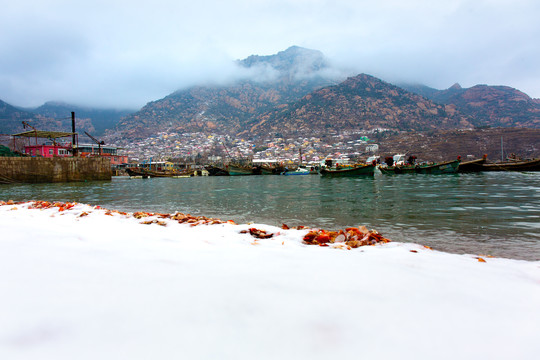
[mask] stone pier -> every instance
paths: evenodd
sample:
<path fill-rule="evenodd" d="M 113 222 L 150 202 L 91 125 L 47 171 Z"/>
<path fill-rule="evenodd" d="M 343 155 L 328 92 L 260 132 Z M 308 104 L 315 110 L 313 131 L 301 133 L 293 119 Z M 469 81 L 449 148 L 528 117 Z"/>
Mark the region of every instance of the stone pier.
<path fill-rule="evenodd" d="M 72 157 L 63 158 L 59 157 L 46 158 L 42 157 L 0 157 L 0 183 L 43 183 L 66 182 L 98 180 L 111 180 L 112 173 L 111 168 L 110 159 L 102 157 L 90 157 L 86 158 Z"/>

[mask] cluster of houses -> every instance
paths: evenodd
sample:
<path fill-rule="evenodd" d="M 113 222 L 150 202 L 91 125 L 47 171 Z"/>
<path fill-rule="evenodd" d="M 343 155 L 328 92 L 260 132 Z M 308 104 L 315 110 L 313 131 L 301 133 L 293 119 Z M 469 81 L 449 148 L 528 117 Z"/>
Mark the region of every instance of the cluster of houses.
<path fill-rule="evenodd" d="M 319 164 L 327 158 L 358 161 L 361 157 L 366 158 L 378 151 L 378 145 L 369 139 L 370 133 L 362 130 L 339 134 L 326 134 L 322 137 L 312 136 L 307 137 L 299 135 L 294 138 L 275 137 L 255 140 L 239 139 L 226 135 L 202 133 L 161 133 L 154 137 L 135 142 L 119 140 L 118 146 L 106 145 L 102 142 L 78 143 L 78 134 L 66 132 L 40 131 L 36 129 L 12 135 L 14 141 L 24 142 L 24 153 L 29 156 L 44 157 L 64 157 L 77 156 L 84 157 L 101 156 L 109 158 L 113 167 L 125 167 L 132 163 L 164 162 L 164 161 L 187 164 L 197 164 L 226 162 L 233 159 L 250 159 L 254 162 L 269 162 Z"/>
<path fill-rule="evenodd" d="M 340 134 L 329 134 L 324 137 L 307 137 L 299 135 L 294 138 L 286 138 L 276 137 L 252 140 L 235 138 L 225 135 L 202 133 L 162 133 L 138 142 L 120 141 L 119 144 L 131 161 L 140 162 L 152 158 L 158 160 L 172 159 L 177 162 L 196 163 L 208 163 L 225 162 L 231 159 L 251 159 L 255 162 L 267 162 L 278 161 L 284 163 L 296 163 L 300 161 L 306 164 L 311 163 L 318 163 L 328 157 L 336 158 L 349 158 L 353 159 L 366 158 L 371 155 L 378 152 L 378 145 L 369 138 L 370 133 L 363 131 Z"/>

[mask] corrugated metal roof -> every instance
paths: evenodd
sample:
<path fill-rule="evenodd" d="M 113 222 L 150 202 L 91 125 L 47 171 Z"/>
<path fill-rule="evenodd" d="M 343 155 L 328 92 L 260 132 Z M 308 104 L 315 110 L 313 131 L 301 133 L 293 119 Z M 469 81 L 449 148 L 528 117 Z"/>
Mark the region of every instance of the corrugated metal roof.
<path fill-rule="evenodd" d="M 23 133 L 14 134 L 11 136 L 25 137 L 29 137 L 48 138 L 53 139 L 72 136 L 75 133 L 66 132 L 48 131 L 34 130 L 30 130 L 32 131 L 21 132 Z"/>

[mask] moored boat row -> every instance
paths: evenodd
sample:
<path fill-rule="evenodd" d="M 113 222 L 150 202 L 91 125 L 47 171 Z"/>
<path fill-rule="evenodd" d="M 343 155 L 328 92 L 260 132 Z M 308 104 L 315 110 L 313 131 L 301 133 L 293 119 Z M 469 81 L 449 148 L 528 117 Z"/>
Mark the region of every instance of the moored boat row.
<path fill-rule="evenodd" d="M 462 162 L 460 158 L 456 160 L 437 163 L 422 163 L 418 164 L 412 163 L 387 164 L 377 165 L 375 161 L 368 164 L 333 164 L 329 162 L 320 167 L 316 166 L 310 167 L 300 166 L 290 169 L 280 166 L 254 166 L 247 164 L 239 164 L 231 163 L 222 166 L 210 165 L 205 166 L 205 171 L 209 176 L 267 175 L 308 175 L 319 174 L 326 177 L 361 176 L 373 176 L 377 170 L 384 175 L 413 174 L 447 174 L 490 171 L 540 171 L 540 159 L 536 159 L 524 161 L 519 160 L 494 163 L 488 162 L 486 156 L 482 158 Z M 133 167 L 125 169 L 130 177 L 188 177 L 197 175 L 197 170 L 180 170 L 176 169 L 168 170 L 156 170 L 139 167 Z"/>

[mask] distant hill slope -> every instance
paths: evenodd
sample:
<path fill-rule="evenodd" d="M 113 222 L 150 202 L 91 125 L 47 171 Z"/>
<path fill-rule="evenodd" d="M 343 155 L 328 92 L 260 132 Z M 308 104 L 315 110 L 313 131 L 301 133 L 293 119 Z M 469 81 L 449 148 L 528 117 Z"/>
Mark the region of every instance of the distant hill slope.
<path fill-rule="evenodd" d="M 460 112 L 471 117 L 471 121 L 475 126 L 482 127 L 517 127 L 540 128 L 540 100 L 531 98 L 522 92 L 513 88 L 505 86 L 499 86 L 477 85 L 470 88 L 461 88 L 458 83 L 446 90 L 438 90 L 419 85 L 403 85 L 402 87 L 441 104 L 450 104 L 455 105 Z"/>
<path fill-rule="evenodd" d="M 110 129 L 117 125 L 121 118 L 135 111 L 129 110 L 106 109 L 76 106 L 60 102 L 48 102 L 43 105 L 33 110 L 33 112 L 47 118 L 61 118 L 70 117 L 72 111 L 75 112 L 77 127 L 94 135 L 99 136 L 103 134 L 106 129 Z M 67 124 L 68 128 L 71 129 L 70 119 Z"/>
<path fill-rule="evenodd" d="M 269 112 L 260 116 L 256 121 L 252 122 L 249 132 L 253 134 L 262 134 L 270 132 L 286 133 L 301 132 L 299 133 L 326 132 L 330 130 L 342 131 L 353 129 L 363 129 L 386 128 L 404 131 L 412 130 L 421 131 L 437 129 L 450 129 L 471 127 L 470 118 L 459 113 L 453 105 L 441 105 L 369 75 L 362 74 L 349 78 L 338 85 L 327 87 L 313 92 L 300 100 Z"/>
<path fill-rule="evenodd" d="M 495 162 L 507 157 L 511 154 L 515 154 L 523 159 L 540 158 L 540 129 L 514 128 L 491 128 L 487 129 L 459 130 L 444 130 L 425 133 L 416 132 L 404 133 L 384 138 L 379 141 L 379 153 L 385 156 L 401 153 L 418 156 L 419 161 L 446 161 L 456 159 L 459 155 L 466 161 L 468 154 L 478 159 L 487 154 L 488 160 Z M 502 142 L 504 146 L 500 147 Z"/>
<path fill-rule="evenodd" d="M 89 108 L 85 108 L 57 102 L 48 102 L 38 108 L 32 109 L 21 109 L 6 103 L 0 99 L 0 134 L 11 134 L 25 131 L 22 120 L 39 130 L 62 131 L 71 132 L 72 128 L 71 121 L 71 112 L 74 111 L 76 119 L 76 130 L 80 136 L 84 136 L 84 130 L 93 135 L 99 136 L 103 134 L 107 128 L 111 128 L 118 123 L 121 117 L 131 113 L 127 110 L 120 110 Z"/>
<path fill-rule="evenodd" d="M 38 117 L 34 114 L 17 108 L 1 100 L 0 101 L 0 134 L 11 134 L 24 131 L 22 121 L 26 121 L 30 123 L 36 121 Z"/>

